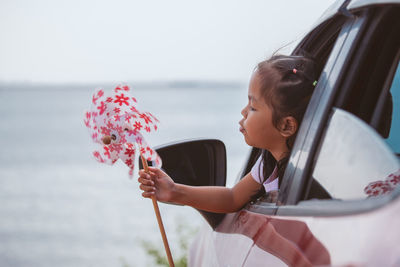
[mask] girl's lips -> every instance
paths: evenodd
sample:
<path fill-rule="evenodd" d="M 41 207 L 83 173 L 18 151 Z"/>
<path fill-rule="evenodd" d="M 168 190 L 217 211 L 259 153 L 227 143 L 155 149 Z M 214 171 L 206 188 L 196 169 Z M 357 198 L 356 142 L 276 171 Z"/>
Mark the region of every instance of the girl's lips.
<path fill-rule="evenodd" d="M 239 130 L 243 135 L 245 131 L 245 130 L 242 123 L 243 123 L 243 120 L 242 120 L 240 121 L 239 122 L 239 126 L 240 126 Z"/>

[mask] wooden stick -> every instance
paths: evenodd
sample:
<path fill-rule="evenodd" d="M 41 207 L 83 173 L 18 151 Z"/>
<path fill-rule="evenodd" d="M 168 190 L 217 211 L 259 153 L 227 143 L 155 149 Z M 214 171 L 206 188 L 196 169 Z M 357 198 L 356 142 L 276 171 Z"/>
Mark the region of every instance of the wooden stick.
<path fill-rule="evenodd" d="M 170 267 L 174 267 L 174 264 L 169 246 L 165 231 L 162 220 L 158 205 L 156 198 L 156 196 L 152 196 L 151 198 L 153 203 L 154 211 L 155 211 L 159 227 L 162 237 L 165 249 Z M 149 173 L 147 162 L 143 156 L 142 154 L 140 155 L 143 167 L 146 173 Z"/>

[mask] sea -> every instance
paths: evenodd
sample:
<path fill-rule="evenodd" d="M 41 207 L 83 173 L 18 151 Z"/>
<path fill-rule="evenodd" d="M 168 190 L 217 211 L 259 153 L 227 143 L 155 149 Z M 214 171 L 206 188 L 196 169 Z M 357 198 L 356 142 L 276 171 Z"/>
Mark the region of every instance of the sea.
<path fill-rule="evenodd" d="M 4 84 L 0 85 L 0 266 L 38 266 L 42 267 L 65 266 L 108 266 L 155 266 L 153 259 L 145 250 L 144 242 L 158 249 L 163 255 L 163 246 L 151 200 L 142 197 L 137 180 L 137 168 L 131 180 L 128 174 L 128 167 L 119 161 L 112 166 L 98 163 L 91 155 L 95 147 L 83 122 L 84 111 L 90 108 L 91 96 L 96 88 L 113 89 L 117 84 L 56 85 L 42 84 Z M 241 111 L 247 102 L 247 85 L 238 83 L 219 83 L 174 82 L 168 83 L 130 84 L 142 110 L 151 112 L 160 120 L 159 131 L 145 136 L 148 143 L 155 147 L 179 141 L 203 138 L 219 139 L 225 143 L 227 154 L 227 186 L 233 186 L 237 180 L 250 151 L 239 131 L 238 123 L 241 118 Z M 185 255 L 186 250 L 181 248 L 182 237 L 189 244 L 203 228 L 209 227 L 199 213 L 190 207 L 159 203 L 161 213 L 173 257 L 177 259 Z M 399 113 L 400 99 L 399 90 L 393 90 L 394 104 L 392 131 L 388 143 L 398 154 L 400 147 L 398 136 L 400 132 Z M 191 234 L 182 235 L 182 229 L 188 229 Z"/>
<path fill-rule="evenodd" d="M 91 154 L 95 147 L 83 122 L 84 111 L 90 108 L 91 96 L 95 88 L 112 89 L 116 84 L 103 85 L 99 84 L 72 85 L 64 84 L 11 84 L 0 84 L 0 266 L 133 266 L 154 266 L 154 262 L 144 249 L 143 242 L 149 243 L 163 251 L 162 241 L 151 201 L 142 197 L 137 180 L 137 168 L 131 180 L 128 175 L 128 167 L 119 161 L 112 166 L 98 163 Z M 247 103 L 247 88 L 245 84 L 235 83 L 216 84 L 178 83 L 141 85 L 129 84 L 142 109 L 153 113 L 161 122 L 158 131 L 145 137 L 153 147 L 189 139 L 206 138 L 219 139 L 225 143 L 227 154 L 227 186 L 233 186 L 250 151 L 239 131 L 240 111 Z M 180 245 L 182 227 L 193 230 L 186 241 L 190 243 L 201 228 L 209 226 L 197 211 L 189 207 L 160 203 L 159 206 L 173 257 L 178 258 L 185 254 Z"/>

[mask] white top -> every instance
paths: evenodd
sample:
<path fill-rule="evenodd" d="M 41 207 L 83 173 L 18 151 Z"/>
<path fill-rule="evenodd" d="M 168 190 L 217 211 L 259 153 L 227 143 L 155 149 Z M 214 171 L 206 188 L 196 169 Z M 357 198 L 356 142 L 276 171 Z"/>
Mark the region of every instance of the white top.
<path fill-rule="evenodd" d="M 261 184 L 262 182 L 266 192 L 278 190 L 279 188 L 278 171 L 277 166 L 276 166 L 271 174 L 265 182 L 262 181 L 264 180 L 263 173 L 264 165 L 262 160 L 262 156 L 260 156 L 257 161 L 254 165 L 251 170 L 251 174 L 253 178 L 256 182 L 260 184 Z"/>

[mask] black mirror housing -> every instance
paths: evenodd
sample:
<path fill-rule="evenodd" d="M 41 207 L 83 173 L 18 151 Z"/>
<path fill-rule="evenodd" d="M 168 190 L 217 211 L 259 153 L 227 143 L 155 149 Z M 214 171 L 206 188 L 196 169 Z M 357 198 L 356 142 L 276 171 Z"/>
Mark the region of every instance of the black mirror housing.
<path fill-rule="evenodd" d="M 177 183 L 193 186 L 225 186 L 226 182 L 226 150 L 223 142 L 216 139 L 196 139 L 164 145 L 156 148 L 156 150 L 163 162 L 162 169 Z M 198 210 L 214 229 L 219 223 L 224 218 L 225 214 L 214 213 Z M 142 164 L 139 159 L 139 167 L 143 168 Z M 150 166 L 152 165 L 150 161 Z"/>
<path fill-rule="evenodd" d="M 156 148 L 157 153 L 159 154 L 163 162 L 162 169 L 177 183 L 194 186 L 225 186 L 226 180 L 226 151 L 224 143 L 222 141 L 214 139 L 204 139 L 199 140 L 190 140 L 164 145 Z M 142 168 L 141 162 L 139 161 L 140 168 Z M 152 164 L 150 161 L 150 167 Z"/>

